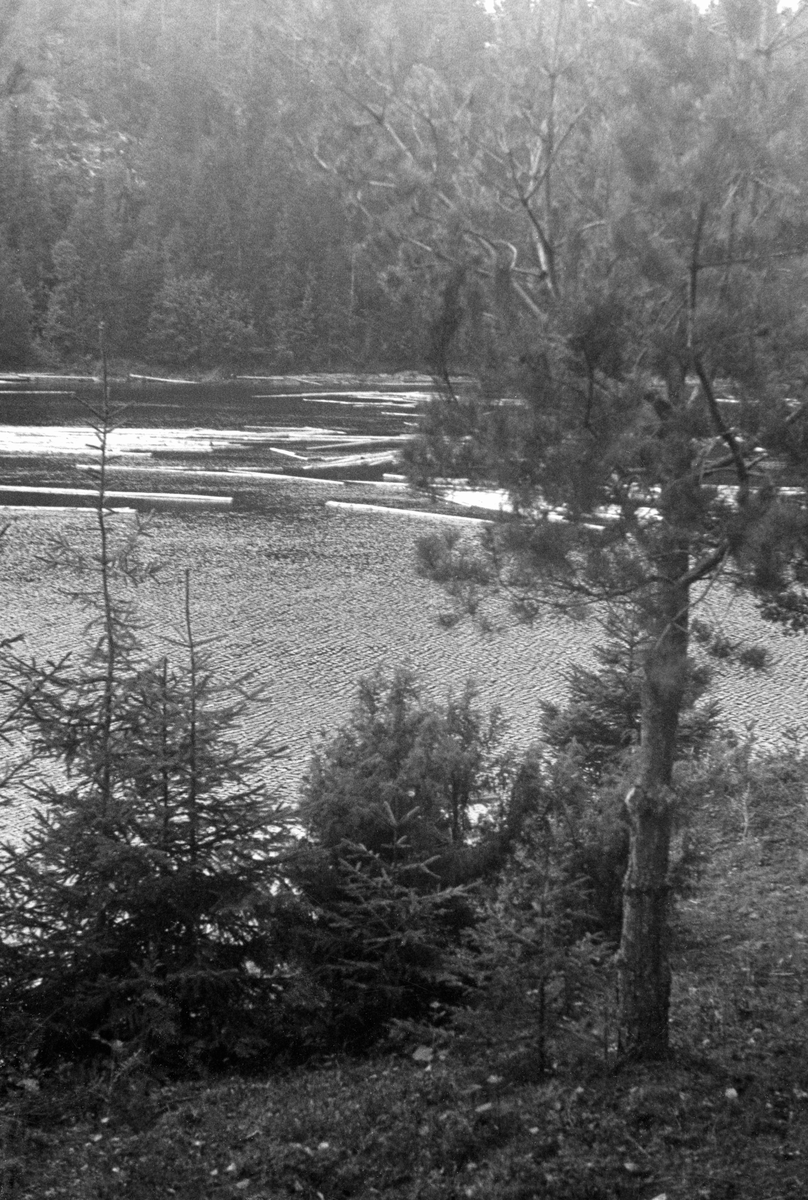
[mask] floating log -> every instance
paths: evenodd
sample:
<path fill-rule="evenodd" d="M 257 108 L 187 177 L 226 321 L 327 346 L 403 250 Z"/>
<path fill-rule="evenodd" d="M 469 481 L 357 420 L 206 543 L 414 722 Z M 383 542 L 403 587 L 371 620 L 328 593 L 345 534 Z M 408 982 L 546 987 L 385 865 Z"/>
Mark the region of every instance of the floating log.
<path fill-rule="evenodd" d="M 197 385 L 201 382 L 197 380 L 190 380 L 162 377 L 158 377 L 129 373 L 128 378 L 131 380 L 136 380 L 146 382 L 191 385 Z"/>
<path fill-rule="evenodd" d="M 415 518 L 479 525 L 487 525 L 493 523 L 482 518 L 470 517 L 420 510 L 397 508 L 386 506 L 343 501 L 327 500 L 324 507 L 358 512 L 363 512 L 409 518 Z"/>
<path fill-rule="evenodd" d="M 353 388 L 335 389 L 318 389 L 307 391 L 279 392 L 256 394 L 252 398 L 262 400 L 285 399 L 299 399 L 318 400 L 333 399 L 347 402 L 343 398 L 396 404 L 431 398 L 436 393 L 426 385 L 412 385 L 392 385 L 388 388 L 378 387 L 363 387 L 359 385 Z"/>
<path fill-rule="evenodd" d="M 375 467 L 388 463 L 392 464 L 396 462 L 398 457 L 396 453 L 379 453 L 375 454 L 342 456 L 333 459 L 311 462 L 301 469 L 308 472 L 315 471 L 344 470 L 351 467 L 371 466 Z"/>
<path fill-rule="evenodd" d="M 492 509 L 496 511 L 513 511 L 508 492 L 503 489 L 479 489 L 459 487 L 449 487 L 441 490 L 441 496 L 445 501 L 462 506 L 473 507 L 483 509 Z"/>
<path fill-rule="evenodd" d="M 89 375 L 67 374 L 37 372 L 27 376 L 19 377 L 35 381 L 40 380 L 57 380 L 63 383 L 72 382 L 86 382 L 96 384 L 102 383 L 100 377 Z M 115 382 L 115 380 L 110 380 L 110 382 Z"/>
<path fill-rule="evenodd" d="M 329 440 L 316 443 L 316 450 L 344 450 L 357 451 L 367 449 L 380 451 L 384 448 L 396 447 L 403 443 L 411 440 L 411 435 L 403 434 L 387 435 L 343 437 L 338 440 Z"/>
<path fill-rule="evenodd" d="M 342 482 L 346 485 L 350 485 L 397 490 L 408 490 L 409 486 L 407 483 L 387 480 L 357 480 L 347 479 Z"/>
<path fill-rule="evenodd" d="M 365 399 L 343 400 L 324 398 L 323 399 L 299 396 L 298 398 L 304 403 L 317 404 L 369 408 L 377 408 L 380 401 L 380 399 L 369 400 Z M 417 402 L 413 401 L 399 401 L 398 404 L 401 409 L 414 410 L 417 406 Z M 256 397 L 256 399 L 262 399 L 270 397 Z M 385 398 L 387 402 L 390 402 L 389 398 Z"/>
<path fill-rule="evenodd" d="M 277 382 L 280 384 L 287 386 L 299 377 L 282 375 L 236 375 L 236 381 L 264 382 L 269 383 Z M 302 386 L 303 382 L 302 377 L 299 380 Z"/>
<path fill-rule="evenodd" d="M 307 474 L 290 474 L 279 473 L 275 474 L 267 474 L 265 477 L 267 481 L 273 481 L 294 482 L 300 484 L 306 484 L 317 485 L 332 488 L 343 483 L 345 481 L 330 479 L 323 479 Z"/>
<path fill-rule="evenodd" d="M 414 392 L 398 394 L 390 393 L 361 392 L 357 390 L 343 393 L 284 393 L 256 394 L 252 398 L 256 400 L 271 400 L 292 399 L 308 403 L 332 404 L 353 406 L 377 407 L 381 404 L 393 405 L 410 408 L 415 406 L 423 400 L 429 398 L 427 393 Z M 344 400 L 342 396 L 352 397 Z"/>
<path fill-rule="evenodd" d="M 300 440 L 305 437 L 311 440 L 348 436 L 344 430 L 336 429 L 324 429 L 318 426 L 289 427 L 276 425 L 261 424 L 259 425 L 244 425 L 244 431 L 253 435 L 270 437 L 274 440 L 283 439 Z"/>
<path fill-rule="evenodd" d="M 153 456 L 151 451 L 123 450 L 106 449 L 105 453 L 107 458 L 134 458 L 140 460 L 151 460 Z M 82 452 L 90 454 L 101 454 L 101 448 L 90 446 L 83 447 Z M 138 470 L 142 470 L 143 466 L 133 466 L 125 469 Z M 120 469 L 124 469 L 121 465 Z"/>
<path fill-rule="evenodd" d="M 67 513 L 82 515 L 94 516 L 97 511 L 95 507 L 81 507 L 73 505 L 52 505 L 30 504 L 24 505 L 0 504 L 0 513 L 18 513 L 22 515 L 50 515 L 56 513 Z M 104 507 L 105 514 L 117 516 L 122 515 L 134 516 L 137 510 L 133 508 L 117 507 Z"/>
<path fill-rule="evenodd" d="M 269 481 L 284 477 L 276 473 L 245 469 L 201 469 L 178 466 L 108 464 L 107 471 L 113 471 L 117 473 L 134 473 L 138 474 L 182 476 L 191 479 L 199 478 L 219 480 L 223 482 L 242 479 L 259 481 L 264 480 Z M 98 474 L 100 469 L 97 464 L 76 464 L 76 469 Z"/>
<path fill-rule="evenodd" d="M 208 509 L 227 509 L 232 507 L 233 497 L 175 493 L 110 491 L 105 491 L 105 504 L 112 507 L 121 502 L 139 510 Z M 67 505 L 78 508 L 92 508 L 98 505 L 98 491 L 86 489 L 0 485 L 0 502 L 17 505 L 40 506 Z"/>

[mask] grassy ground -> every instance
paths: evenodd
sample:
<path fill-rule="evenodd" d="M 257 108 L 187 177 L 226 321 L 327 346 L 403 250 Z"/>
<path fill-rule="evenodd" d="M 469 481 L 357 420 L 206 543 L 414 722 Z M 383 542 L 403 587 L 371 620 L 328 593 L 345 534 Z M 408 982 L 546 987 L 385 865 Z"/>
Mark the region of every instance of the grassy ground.
<path fill-rule="evenodd" d="M 697 892 L 679 906 L 675 920 L 674 1052 L 670 1062 L 651 1067 L 618 1066 L 608 1048 L 562 1026 L 552 1046 L 554 1066 L 541 1074 L 529 1030 L 515 1031 L 505 1013 L 471 1033 L 444 1031 L 427 1047 L 411 1041 L 364 1061 L 333 1061 L 265 1078 L 158 1087 L 124 1062 L 99 1077 L 28 1090 L 20 1086 L 0 1102 L 0 1192 L 5 1200 L 63 1197 L 79 1200 L 245 1197 L 264 1200 L 399 1197 L 403 1200 L 482 1198 L 577 1200 L 796 1200 L 808 1194 L 808 1059 L 805 1000 L 808 983 L 808 823 L 805 812 L 779 807 L 776 795 L 763 812 L 723 805 L 702 813 L 700 836 L 708 857 Z"/>

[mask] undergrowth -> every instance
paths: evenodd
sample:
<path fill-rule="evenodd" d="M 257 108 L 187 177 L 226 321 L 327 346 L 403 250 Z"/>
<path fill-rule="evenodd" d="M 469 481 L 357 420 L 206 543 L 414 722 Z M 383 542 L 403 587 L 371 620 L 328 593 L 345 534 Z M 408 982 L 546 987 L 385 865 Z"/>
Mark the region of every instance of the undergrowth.
<path fill-rule="evenodd" d="M 20 1083 L 0 1101 L 0 1195 L 11 1200 L 181 1197 L 185 1200 L 243 1196 L 263 1200 L 398 1197 L 408 1200 L 454 1200 L 461 1197 L 566 1200 L 785 1200 L 804 1196 L 808 1153 L 808 1076 L 804 1008 L 808 978 L 808 829 L 802 796 L 804 763 L 780 757 L 766 763 L 767 787 L 750 788 L 745 811 L 718 794 L 706 797 L 699 831 L 709 851 L 698 886 L 678 907 L 675 924 L 672 1058 L 658 1066 L 618 1066 L 580 1020 L 559 1031 L 547 1070 L 538 1069 L 530 1030 L 508 1019 L 504 1000 L 485 1026 L 401 1027 L 386 1051 L 366 1060 L 336 1058 L 263 1080 L 224 1079 L 167 1086 L 126 1061 L 83 1076 L 78 1067 Z"/>

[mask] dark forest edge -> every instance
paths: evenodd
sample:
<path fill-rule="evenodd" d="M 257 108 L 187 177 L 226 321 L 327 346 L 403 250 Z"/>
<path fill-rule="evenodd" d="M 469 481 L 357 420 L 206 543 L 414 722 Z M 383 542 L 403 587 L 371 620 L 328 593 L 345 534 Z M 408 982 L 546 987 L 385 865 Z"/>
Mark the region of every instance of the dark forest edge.
<path fill-rule="evenodd" d="M 262 371 L 423 366 L 433 303 L 413 293 L 407 273 L 375 257 L 364 221 L 339 180 L 318 166 L 313 149 L 328 101 L 313 79 L 288 61 L 291 32 L 279 30 L 283 15 L 258 2 L 168 7 L 146 1 L 133 5 L 83 4 L 7 4 L 0 29 L 0 160 L 0 369 L 84 367 L 95 356 L 95 328 L 102 315 L 108 322 L 110 354 L 186 371 L 241 365 Z M 292 4 L 285 16 L 313 16 Z"/>

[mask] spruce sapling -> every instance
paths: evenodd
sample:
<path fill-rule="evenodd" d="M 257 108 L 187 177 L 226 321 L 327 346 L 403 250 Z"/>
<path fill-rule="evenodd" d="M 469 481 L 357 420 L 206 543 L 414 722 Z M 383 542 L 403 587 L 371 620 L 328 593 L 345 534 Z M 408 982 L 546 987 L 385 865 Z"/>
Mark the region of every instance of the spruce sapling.
<path fill-rule="evenodd" d="M 95 585 L 74 593 L 92 612 L 84 649 L 46 665 L 6 652 L 3 681 L 13 700 L 14 730 L 28 739 L 35 763 L 45 768 L 33 789 L 34 813 L 22 844 L 0 847 L 0 1022 L 7 1062 L 25 1068 L 122 1049 L 179 1072 L 201 1065 L 219 1066 L 271 1052 L 281 969 L 271 930 L 287 845 L 286 816 L 261 777 L 268 760 L 280 751 L 265 744 L 242 748 L 233 728 L 255 696 L 246 677 L 228 682 L 229 700 L 212 679 L 208 646 L 198 644 L 191 621 L 190 575 L 186 572 L 184 621 L 174 645 L 181 653 L 177 664 L 164 655 L 151 663 L 140 645 L 130 587 L 154 572 L 137 561 L 137 537 L 116 538 L 106 503 L 106 458 L 113 421 L 104 355 L 103 405 L 95 415 L 100 459 L 97 505 L 98 549 L 91 557 L 59 538 L 54 550 L 57 565 L 95 574 Z"/>

